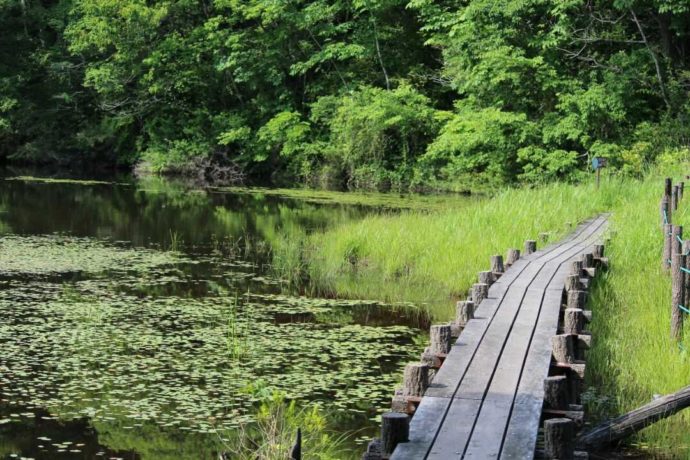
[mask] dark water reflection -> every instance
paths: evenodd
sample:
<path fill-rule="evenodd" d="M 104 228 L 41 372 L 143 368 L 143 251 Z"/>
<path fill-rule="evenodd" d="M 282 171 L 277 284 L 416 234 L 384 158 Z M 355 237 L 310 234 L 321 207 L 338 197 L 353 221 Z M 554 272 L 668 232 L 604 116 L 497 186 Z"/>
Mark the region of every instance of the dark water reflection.
<path fill-rule="evenodd" d="M 60 183 L 6 180 L 0 182 L 0 458 L 107 458 L 146 459 L 215 458 L 233 438 L 236 425 L 250 421 L 260 398 L 245 389 L 258 381 L 300 402 L 322 401 L 337 432 L 356 430 L 363 437 L 377 430 L 372 418 L 389 399 L 401 367 L 418 348 L 414 342 L 420 328 L 426 329 L 426 319 L 413 309 L 362 302 L 308 299 L 271 269 L 274 259 L 295 238 L 379 211 L 376 207 L 314 203 L 253 193 L 227 193 L 203 191 L 155 178 L 139 181 L 117 177 L 107 184 Z"/>

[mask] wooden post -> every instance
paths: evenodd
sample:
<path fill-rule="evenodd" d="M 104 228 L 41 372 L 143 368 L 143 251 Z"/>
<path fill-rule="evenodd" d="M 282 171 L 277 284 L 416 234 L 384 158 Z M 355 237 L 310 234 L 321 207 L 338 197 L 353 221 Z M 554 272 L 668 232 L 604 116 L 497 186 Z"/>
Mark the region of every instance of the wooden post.
<path fill-rule="evenodd" d="M 554 418 L 545 420 L 544 425 L 545 451 L 545 456 L 547 459 L 570 460 L 574 459 L 575 441 L 575 422 L 567 418 Z"/>
<path fill-rule="evenodd" d="M 472 290 L 472 302 L 473 300 L 477 309 L 483 300 L 488 297 L 488 291 L 489 285 L 485 283 L 474 283 Z"/>
<path fill-rule="evenodd" d="M 537 244 L 535 240 L 526 240 L 524 246 L 524 254 L 527 255 L 534 253 L 537 249 Z"/>
<path fill-rule="evenodd" d="M 687 306 L 690 305 L 690 277 L 686 271 L 685 276 L 683 284 L 683 292 L 685 292 L 685 297 L 683 300 L 683 305 Z M 686 257 L 690 252 L 690 240 L 683 241 L 683 252 L 686 256 L 685 261 L 685 269 L 690 271 L 690 257 Z"/>
<path fill-rule="evenodd" d="M 391 455 L 399 443 L 409 442 L 409 418 L 406 414 L 395 412 L 389 412 L 382 415 L 381 438 L 382 455 L 386 457 Z"/>
<path fill-rule="evenodd" d="M 580 278 L 583 274 L 583 261 L 581 260 L 576 260 L 571 262 L 571 275 L 576 275 Z"/>
<path fill-rule="evenodd" d="M 493 272 L 489 271 L 480 271 L 478 275 L 478 280 L 479 284 L 485 284 L 489 285 L 493 284 L 494 280 Z"/>
<path fill-rule="evenodd" d="M 547 377 L 544 381 L 544 401 L 547 408 L 558 410 L 564 410 L 568 408 L 569 402 L 568 392 L 569 393 L 567 377 L 563 374 L 558 376 L 553 376 Z"/>
<path fill-rule="evenodd" d="M 580 276 L 578 275 L 569 275 L 568 277 L 567 275 L 565 282 L 565 286 L 566 292 L 570 292 L 572 290 L 580 290 L 581 285 L 580 282 Z"/>
<path fill-rule="evenodd" d="M 404 372 L 404 376 L 402 393 L 403 397 L 422 397 L 429 385 L 429 365 L 422 363 L 411 363 L 406 365 Z"/>
<path fill-rule="evenodd" d="M 672 190 L 671 201 L 672 209 L 675 213 L 678 207 L 678 191 L 679 187 L 676 185 L 674 185 Z"/>
<path fill-rule="evenodd" d="M 603 244 L 598 244 L 594 246 L 594 248 L 593 255 L 595 259 L 600 259 L 604 257 L 604 249 L 605 249 Z"/>
<path fill-rule="evenodd" d="M 669 269 L 671 261 L 672 249 L 672 224 L 664 224 L 664 243 L 662 255 L 662 268 L 666 271 Z"/>
<path fill-rule="evenodd" d="M 662 198 L 660 205 L 660 216 L 662 229 L 665 224 L 672 224 L 672 215 L 670 199 L 668 196 L 664 195 Z"/>
<path fill-rule="evenodd" d="M 567 298 L 566 305 L 568 309 L 582 309 L 585 307 L 587 291 L 577 290 L 574 289 L 567 292 Z"/>
<path fill-rule="evenodd" d="M 682 253 L 682 247 L 683 243 L 682 239 L 683 235 L 683 226 L 677 225 L 673 225 L 672 228 L 671 243 L 672 247 L 671 252 L 671 256 Z"/>
<path fill-rule="evenodd" d="M 290 460 L 302 460 L 302 448 L 301 450 L 302 439 L 301 428 L 297 429 L 296 441 L 291 450 L 290 456 Z"/>
<path fill-rule="evenodd" d="M 684 282 L 685 274 L 680 268 L 686 266 L 686 256 L 682 254 L 677 254 L 673 256 L 671 269 L 672 283 L 671 325 L 671 338 L 677 341 L 682 340 L 683 316 L 683 312 L 679 307 L 684 301 Z"/>
<path fill-rule="evenodd" d="M 473 301 L 459 301 L 456 305 L 456 324 L 461 327 L 464 328 L 469 321 L 474 318 L 475 304 Z"/>
<path fill-rule="evenodd" d="M 582 254 L 581 259 L 583 264 L 583 268 L 593 268 L 594 266 L 594 257 L 592 253 L 584 253 L 586 254 Z"/>
<path fill-rule="evenodd" d="M 584 323 L 584 319 L 583 310 L 578 308 L 566 308 L 564 316 L 564 334 L 580 334 L 582 331 Z"/>
<path fill-rule="evenodd" d="M 670 198 L 672 191 L 672 179 L 670 178 L 665 178 L 665 186 L 664 195 L 669 197 Z"/>
<path fill-rule="evenodd" d="M 556 362 L 561 363 L 573 363 L 575 355 L 574 351 L 575 341 L 577 336 L 570 334 L 560 334 L 552 337 L 552 355 Z"/>
<path fill-rule="evenodd" d="M 502 255 L 493 255 L 495 256 L 491 256 L 491 272 L 495 275 L 499 275 L 504 273 L 505 269 Z"/>
<path fill-rule="evenodd" d="M 432 325 L 430 329 L 430 338 L 431 344 L 430 349 L 430 353 L 435 354 L 446 354 L 450 351 L 451 345 L 451 326 L 446 324 L 441 325 Z"/>
<path fill-rule="evenodd" d="M 509 267 L 513 265 L 520 257 L 520 250 L 511 248 L 512 249 L 508 249 L 506 260 L 506 265 Z"/>

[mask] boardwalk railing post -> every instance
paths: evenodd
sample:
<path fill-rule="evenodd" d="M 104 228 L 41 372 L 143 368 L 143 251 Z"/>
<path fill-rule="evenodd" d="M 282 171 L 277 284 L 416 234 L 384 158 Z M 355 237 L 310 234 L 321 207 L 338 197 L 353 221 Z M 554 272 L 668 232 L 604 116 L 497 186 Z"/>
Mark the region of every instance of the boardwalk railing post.
<path fill-rule="evenodd" d="M 537 248 L 537 244 L 535 240 L 526 240 L 524 244 L 524 254 L 527 255 L 531 254 L 535 252 Z"/>
<path fill-rule="evenodd" d="M 575 423 L 571 420 L 567 418 L 555 418 L 544 421 L 545 455 L 546 459 L 570 460 L 574 458 L 575 446 Z"/>
<path fill-rule="evenodd" d="M 518 249 L 510 248 L 512 249 L 508 249 L 507 253 L 506 262 L 506 266 L 510 267 L 511 266 L 520 259 L 520 250 Z"/>
<path fill-rule="evenodd" d="M 665 186 L 664 195 L 669 197 L 670 198 L 672 191 L 672 179 L 670 178 L 665 178 Z"/>
<path fill-rule="evenodd" d="M 389 412 L 382 415 L 381 438 L 381 448 L 383 457 L 388 458 L 393 452 L 398 444 L 409 441 L 409 417 L 405 414 L 397 412 Z"/>
<path fill-rule="evenodd" d="M 671 328 L 671 338 L 676 341 L 680 341 L 682 337 L 683 319 L 683 312 L 680 307 L 686 308 L 682 303 L 684 300 L 684 282 L 685 274 L 680 268 L 686 266 L 686 256 L 682 254 L 677 254 L 673 256 L 671 269 L 672 283 Z"/>
<path fill-rule="evenodd" d="M 676 185 L 674 185 L 672 190 L 671 201 L 672 209 L 675 213 L 678 207 L 678 191 L 679 187 Z"/>

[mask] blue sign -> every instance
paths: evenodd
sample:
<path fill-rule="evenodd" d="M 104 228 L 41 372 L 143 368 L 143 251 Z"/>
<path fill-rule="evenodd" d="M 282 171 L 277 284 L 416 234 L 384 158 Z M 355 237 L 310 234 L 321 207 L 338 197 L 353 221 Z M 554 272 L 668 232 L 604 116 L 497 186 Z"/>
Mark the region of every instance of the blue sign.
<path fill-rule="evenodd" d="M 605 167 L 607 163 L 607 159 L 605 158 L 599 157 L 595 157 L 593 158 L 592 159 L 592 168 L 595 170 Z"/>

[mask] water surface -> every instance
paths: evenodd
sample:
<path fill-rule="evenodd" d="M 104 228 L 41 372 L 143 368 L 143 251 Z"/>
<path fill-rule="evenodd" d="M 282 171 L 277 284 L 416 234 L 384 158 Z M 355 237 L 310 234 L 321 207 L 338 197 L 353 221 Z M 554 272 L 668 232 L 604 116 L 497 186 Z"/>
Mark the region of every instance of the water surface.
<path fill-rule="evenodd" d="M 421 329 L 426 329 L 426 319 L 413 308 L 385 306 L 372 302 L 309 298 L 272 266 L 283 257 L 295 257 L 288 250 L 291 239 L 376 212 L 391 212 L 391 199 L 378 200 L 376 206 L 286 197 L 280 192 L 205 190 L 159 179 L 117 179 L 90 182 L 19 180 L 0 180 L 0 458 L 63 458 L 192 459 L 215 458 L 236 440 L 238 428 L 248 425 L 266 394 L 277 390 L 300 405 L 321 404 L 336 432 L 357 432 L 348 443 L 354 445 L 376 432 L 375 415 L 387 406 L 403 365 L 418 353 Z"/>

